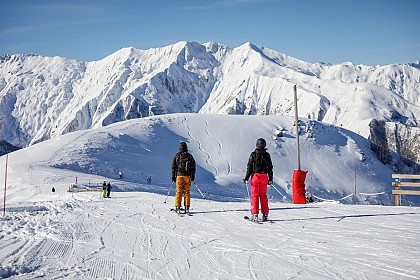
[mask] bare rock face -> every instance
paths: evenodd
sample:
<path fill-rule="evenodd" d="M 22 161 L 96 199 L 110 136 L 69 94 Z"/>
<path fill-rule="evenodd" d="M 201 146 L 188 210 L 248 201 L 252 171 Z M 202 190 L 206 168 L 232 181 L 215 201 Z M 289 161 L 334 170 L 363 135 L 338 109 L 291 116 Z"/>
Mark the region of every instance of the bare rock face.
<path fill-rule="evenodd" d="M 395 172 L 410 173 L 420 173 L 420 128 L 404 125 L 400 123 L 379 121 L 374 119 L 370 124 L 370 134 L 369 139 L 371 142 L 371 148 L 375 153 L 380 161 L 386 164 L 392 164 Z"/>
<path fill-rule="evenodd" d="M 4 155 L 17 150 L 20 148 L 15 146 L 14 146 L 7 142 L 3 140 L 0 140 L 0 156 Z"/>

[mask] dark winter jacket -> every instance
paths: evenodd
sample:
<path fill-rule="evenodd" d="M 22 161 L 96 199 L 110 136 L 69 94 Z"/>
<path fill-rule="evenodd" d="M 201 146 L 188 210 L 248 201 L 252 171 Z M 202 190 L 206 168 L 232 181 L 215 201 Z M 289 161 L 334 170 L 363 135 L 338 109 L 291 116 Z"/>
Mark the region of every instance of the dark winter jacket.
<path fill-rule="evenodd" d="M 174 182 L 177 176 L 190 176 L 192 181 L 196 180 L 195 179 L 196 168 L 196 164 L 193 156 L 187 152 L 185 151 L 181 151 L 174 156 L 172 163 L 172 179 Z M 187 170 L 178 170 L 178 167 L 181 159 L 184 159 L 187 158 L 189 163 L 188 166 Z"/>
<path fill-rule="evenodd" d="M 248 181 L 250 177 L 253 173 L 267 174 L 268 175 L 268 179 L 269 181 L 273 181 L 273 167 L 270 154 L 265 150 L 267 149 L 260 149 L 256 149 L 251 153 L 247 166 L 247 172 L 245 178 L 246 181 Z M 259 162 L 257 159 L 260 158 Z"/>

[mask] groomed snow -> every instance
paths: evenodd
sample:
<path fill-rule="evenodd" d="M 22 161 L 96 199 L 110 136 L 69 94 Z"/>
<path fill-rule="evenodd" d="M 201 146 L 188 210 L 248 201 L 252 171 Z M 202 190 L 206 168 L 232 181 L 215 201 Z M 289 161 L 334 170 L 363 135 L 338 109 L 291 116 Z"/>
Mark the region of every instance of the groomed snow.
<path fill-rule="evenodd" d="M 249 202 L 218 202 L 192 199 L 192 216 L 182 217 L 168 211 L 174 201 L 172 195 L 164 205 L 165 195 L 139 192 L 112 193 L 111 199 L 100 199 L 98 193 L 78 193 L 38 194 L 38 202 L 23 202 L 10 205 L 6 216 L 0 219 L 2 226 L 0 234 L 0 277 L 11 279 L 230 279 L 420 279 L 420 273 L 419 208 L 382 206 L 347 205 L 332 203 L 298 205 L 270 202 L 272 223 L 256 224 L 244 220 L 243 216 L 249 213 Z"/>
<path fill-rule="evenodd" d="M 176 114 L 127 121 L 102 128 L 80 131 L 55 138 L 9 154 L 8 166 L 6 215 L 0 217 L 0 278 L 17 279 L 295 279 L 420 279 L 420 228 L 420 209 L 416 207 L 396 207 L 371 204 L 392 205 L 390 170 L 371 154 L 367 140 L 347 130 L 311 120 L 301 120 L 302 169 L 308 170 L 307 189 L 318 196 L 336 201 L 301 205 L 291 205 L 291 176 L 296 164 L 296 148 L 293 121 L 289 117 L 208 115 L 202 114 Z M 250 207 L 243 178 L 248 157 L 259 137 L 265 137 L 274 165 L 274 184 L 281 194 L 270 188 L 269 193 L 272 223 L 254 224 L 243 219 Z M 169 211 L 174 201 L 170 180 L 170 161 L 177 151 L 179 141 L 186 141 L 197 162 L 196 184 L 211 201 L 202 199 L 194 183 L 192 187 L 192 216 L 181 217 Z M 93 187 L 106 180 L 114 185 L 111 199 L 102 199 L 98 192 L 67 193 L 68 187 L 74 183 L 77 176 L 79 185 Z M 354 171 L 357 175 L 357 205 L 351 205 L 352 198 L 340 200 L 354 192 Z M 0 181 L 4 183 L 5 155 L 0 160 Z M 366 198 L 359 193 L 384 193 Z M 117 171 L 124 172 L 124 178 L 117 179 Z M 275 137 L 281 130 L 284 137 Z"/>

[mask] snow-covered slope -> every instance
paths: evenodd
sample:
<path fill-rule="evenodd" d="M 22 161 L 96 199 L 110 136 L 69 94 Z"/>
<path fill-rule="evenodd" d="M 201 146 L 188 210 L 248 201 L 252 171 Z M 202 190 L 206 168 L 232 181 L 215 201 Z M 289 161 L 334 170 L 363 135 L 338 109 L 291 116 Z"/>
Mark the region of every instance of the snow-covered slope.
<path fill-rule="evenodd" d="M 160 114 L 184 112 L 275 115 L 293 115 L 293 84 L 298 86 L 300 115 L 346 128 L 365 137 L 370 136 L 369 124 L 372 119 L 395 122 L 418 127 L 420 118 L 420 63 L 371 67 L 346 63 L 335 65 L 321 63 L 311 64 L 250 43 L 231 49 L 224 45 L 213 43 L 202 44 L 187 42 L 180 42 L 166 47 L 146 50 L 131 48 L 123 49 L 99 61 L 85 63 L 58 57 L 45 57 L 30 55 L 14 55 L 0 57 L 0 138 L 16 146 L 25 146 L 77 130 L 104 126 L 124 120 Z"/>
<path fill-rule="evenodd" d="M 291 202 L 291 185 L 293 169 L 297 168 L 295 130 L 292 117 L 191 114 L 175 114 L 144 118 L 122 122 L 102 128 L 78 131 L 43 142 L 10 154 L 10 178 L 15 178 L 17 187 L 10 192 L 20 192 L 27 187 L 31 190 L 34 183 L 41 185 L 59 184 L 65 189 L 78 178 L 79 183 L 87 184 L 91 181 L 95 184 L 99 183 L 98 175 L 116 180 L 118 171 L 124 173 L 124 179 L 116 184 L 116 188 L 123 190 L 140 190 L 167 193 L 171 183 L 171 162 L 180 141 L 186 141 L 198 164 L 196 181 L 202 191 L 217 200 L 243 200 L 246 189 L 242 180 L 245 174 L 247 160 L 255 147 L 256 140 L 261 137 L 265 138 L 274 164 L 274 183 L 280 193 L 270 188 L 269 195 L 278 200 Z M 369 141 L 350 131 L 312 120 L 304 120 L 301 129 L 301 168 L 308 171 L 307 190 L 319 197 L 327 199 L 338 199 L 349 197 L 342 202 L 352 203 L 355 186 L 359 203 L 376 203 L 392 204 L 391 187 L 391 170 L 376 159 L 370 148 Z M 57 168 L 73 171 L 62 180 Z M 363 196 L 358 193 L 382 193 L 376 196 Z M 33 176 L 38 173 L 46 175 L 34 181 Z M 194 196 L 200 196 L 198 190 L 193 188 Z M 283 137 L 277 137 L 281 130 Z"/>
<path fill-rule="evenodd" d="M 320 197 L 338 200 L 352 194 L 356 180 L 358 205 L 349 205 L 353 198 L 304 205 L 290 205 L 290 187 L 292 172 L 296 165 L 295 131 L 292 118 L 275 116 L 246 116 L 191 114 L 174 114 L 125 121 L 100 128 L 77 131 L 10 153 L 8 159 L 6 214 L 0 216 L 0 278 L 12 279 L 224 279 L 416 279 L 420 277 L 419 207 L 395 207 L 363 204 L 392 203 L 389 191 L 391 171 L 375 158 L 366 139 L 345 129 L 307 119 L 303 120 L 301 130 L 302 168 L 308 171 L 307 190 Z M 248 157 L 259 137 L 265 137 L 274 165 L 274 184 L 281 194 L 269 187 L 270 223 L 254 224 L 243 219 L 249 212 L 249 201 L 242 181 Z M 195 156 L 198 166 L 191 207 L 192 216 L 181 217 L 168 210 L 174 203 L 174 190 L 170 183 L 171 158 L 178 150 L 178 141 L 187 141 L 191 152 Z M 98 192 L 68 193 L 68 188 L 77 178 L 78 184 L 92 187 L 109 180 L 113 186 L 110 200 L 101 198 Z M 5 171 L 4 155 L 0 160 L 0 171 Z M 197 187 L 211 200 L 202 199 Z M 370 197 L 363 194 L 378 192 L 385 193 Z M 124 179 L 116 178 L 119 171 L 123 171 Z M 0 182 L 4 181 L 4 173 L 0 172 Z"/>
<path fill-rule="evenodd" d="M 420 217 L 420 208 L 350 205 L 320 203 L 305 206 L 280 203 L 270 201 L 272 223 L 258 225 L 245 221 L 242 217 L 249 213 L 249 202 L 217 202 L 192 199 L 192 216 L 180 217 L 168 211 L 169 205 L 163 203 L 165 196 L 138 192 L 113 193 L 111 199 L 100 199 L 98 193 L 78 193 L 73 195 L 66 193 L 37 193 L 37 201 L 13 203 L 8 205 L 6 216 L 0 216 L 0 277 L 12 280 L 53 279 L 117 279 L 121 280 L 132 279 L 181 279 L 208 280 L 257 279 L 261 280 L 306 279 L 322 280 L 329 279 L 402 279 L 418 279 L 420 275 L 419 254 L 420 250 L 418 221 Z"/>

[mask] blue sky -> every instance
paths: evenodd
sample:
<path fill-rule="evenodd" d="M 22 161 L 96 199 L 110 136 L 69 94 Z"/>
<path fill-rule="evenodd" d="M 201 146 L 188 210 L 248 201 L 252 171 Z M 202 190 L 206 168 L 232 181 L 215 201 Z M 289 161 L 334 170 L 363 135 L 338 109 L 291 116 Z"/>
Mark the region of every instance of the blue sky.
<path fill-rule="evenodd" d="M 50 56 L 60 56 L 85 61 L 99 60 L 124 47 L 135 47 L 141 49 L 161 47 L 181 41 L 192 41 L 202 43 L 212 41 L 225 44 L 232 48 L 250 42 L 308 62 L 320 62 L 339 63 L 349 61 L 355 64 L 379 65 L 420 61 L 420 0 L 221 0 L 211 1 L 189 0 L 185 1 L 169 0 L 130 1 L 126 0 L 49 0 L 2 0 L 0 4 L 0 54 L 29 53 Z"/>

